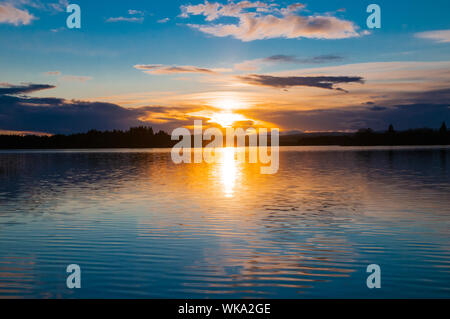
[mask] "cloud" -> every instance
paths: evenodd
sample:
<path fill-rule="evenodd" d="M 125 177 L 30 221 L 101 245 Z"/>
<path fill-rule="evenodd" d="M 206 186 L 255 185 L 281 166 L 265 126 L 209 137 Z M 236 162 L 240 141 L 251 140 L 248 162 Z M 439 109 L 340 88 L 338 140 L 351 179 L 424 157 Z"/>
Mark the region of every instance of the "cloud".
<path fill-rule="evenodd" d="M 46 75 L 53 76 L 57 76 L 61 75 L 61 72 L 59 71 L 50 71 L 43 73 Z"/>
<path fill-rule="evenodd" d="M 389 124 L 393 124 L 396 129 L 401 130 L 425 127 L 438 128 L 443 121 L 450 123 L 450 88 L 445 89 L 421 90 L 416 92 L 403 92 L 391 93 L 388 98 L 376 104 L 372 103 L 362 106 L 349 104 L 325 109 L 321 108 L 314 108 L 305 110 L 299 109 L 293 109 L 289 106 L 278 105 L 275 109 L 272 105 L 270 108 L 253 107 L 245 110 L 245 116 L 252 118 L 268 120 L 283 129 L 309 131 L 344 131 L 370 127 L 376 130 L 386 130 Z"/>
<path fill-rule="evenodd" d="M 111 23 L 122 22 L 141 23 L 144 21 L 144 14 L 146 14 L 142 11 L 132 9 L 128 9 L 128 15 L 130 15 L 126 17 L 122 16 L 116 17 L 111 17 L 107 19 L 106 18 L 106 22 Z"/>
<path fill-rule="evenodd" d="M 438 43 L 449 43 L 450 41 L 450 30 L 436 30 L 434 31 L 430 31 L 417 33 L 414 35 L 418 38 L 420 38 L 432 40 Z"/>
<path fill-rule="evenodd" d="M 67 82 L 85 82 L 93 79 L 89 76 L 69 75 L 63 75 L 62 72 L 58 71 L 49 71 L 44 73 L 44 74 L 48 76 L 53 76 L 58 77 L 59 80 Z"/>
<path fill-rule="evenodd" d="M 61 78 L 63 81 L 70 82 L 85 82 L 93 79 L 91 78 L 93 77 L 85 76 L 80 76 L 70 75 L 66 75 Z"/>
<path fill-rule="evenodd" d="M 37 0 L 8 0 L 8 2 L 15 4 L 19 6 L 24 6 L 32 8 L 38 10 L 46 12 L 55 13 L 59 13 L 66 12 L 66 7 L 70 5 L 68 0 L 59 0 L 56 2 L 52 2 Z"/>
<path fill-rule="evenodd" d="M 425 127 L 438 128 L 443 121 L 450 122 L 450 110 L 447 104 L 404 104 L 390 107 L 379 106 L 367 108 L 359 107 L 355 107 L 309 110 L 261 110 L 257 109 L 247 110 L 245 115 L 252 117 L 269 119 L 279 127 L 291 130 L 312 131 L 355 131 L 362 128 L 371 128 L 377 130 L 386 130 L 391 123 L 394 125 L 395 129 L 402 130 Z"/>
<path fill-rule="evenodd" d="M 286 55 L 278 54 L 280 55 L 275 55 L 264 58 L 249 60 L 237 64 L 233 67 L 237 70 L 246 71 L 254 71 L 259 70 L 262 66 L 266 65 L 270 65 L 280 63 L 310 64 L 317 64 L 333 62 L 342 60 L 343 57 L 335 55 L 321 55 L 313 57 L 307 58 L 301 58 L 294 56 L 290 55 Z"/>
<path fill-rule="evenodd" d="M 146 73 L 151 74 L 160 74 L 158 75 L 166 74 L 189 73 L 217 74 L 219 72 L 224 70 L 219 69 L 219 70 L 214 69 L 202 68 L 194 66 L 179 66 L 155 65 L 149 65 L 139 64 L 134 66 L 135 69 L 142 70 Z"/>
<path fill-rule="evenodd" d="M 36 131 L 55 133 L 70 133 L 87 131 L 94 128 L 103 130 L 114 129 L 126 129 L 132 126 L 144 124 L 136 118 L 143 112 L 124 109 L 117 105 L 107 103 L 74 101 L 69 101 L 58 99 L 23 98 L 14 96 L 0 95 L 0 128 L 7 130 Z"/>
<path fill-rule="evenodd" d="M 143 17 L 111 17 L 109 18 L 105 21 L 110 23 L 121 22 L 128 22 L 137 23 L 141 23 L 145 20 L 144 19 Z"/>
<path fill-rule="evenodd" d="M 438 104 L 447 103 L 450 110 L 450 104 L 447 102 L 450 101 L 450 88 L 444 88 L 442 89 L 437 89 L 431 90 L 400 93 L 395 94 L 395 99 L 403 103 L 429 104 Z"/>
<path fill-rule="evenodd" d="M 93 79 L 89 76 L 68 75 L 63 75 L 62 72 L 58 71 L 49 71 L 44 73 L 44 74 L 48 76 L 54 76 L 63 81 L 68 82 L 85 82 Z"/>
<path fill-rule="evenodd" d="M 190 125 L 194 122 L 191 117 L 185 115 L 190 109 L 183 112 L 183 108 L 178 108 L 151 106 L 129 109 L 125 108 L 113 103 L 90 101 L 69 100 L 51 97 L 32 97 L 22 95 L 46 89 L 55 88 L 55 86 L 43 84 L 14 85 L 3 82 L 4 88 L 0 88 L 0 129 L 7 131 L 22 131 L 45 132 L 56 134 L 65 134 L 83 132 L 93 129 L 103 130 L 124 129 L 135 126 L 144 125 L 152 125 L 155 130 L 162 129 L 167 130 L 186 125 Z"/>
<path fill-rule="evenodd" d="M 258 1 L 254 2 L 247 1 L 243 1 L 235 3 L 230 1 L 228 4 L 210 3 L 206 0 L 204 4 L 192 5 L 185 5 L 181 6 L 181 17 L 187 18 L 191 15 L 201 15 L 205 16 L 205 21 L 212 21 L 217 19 L 223 16 L 232 17 L 238 17 L 245 11 L 243 10 L 253 9 L 257 12 L 269 12 L 275 9 L 278 5 L 274 4 L 269 4 L 262 2 Z"/>
<path fill-rule="evenodd" d="M 41 132 L 26 131 L 6 130 L 1 130 L 0 128 L 0 135 L 15 135 L 24 136 L 28 135 L 45 136 L 51 136 L 52 134 Z"/>
<path fill-rule="evenodd" d="M 0 4 L 0 23 L 12 24 L 16 26 L 23 25 L 29 25 L 36 17 L 28 12 L 27 10 L 22 10 L 15 7 L 8 3 L 3 3 L 5 4 Z"/>
<path fill-rule="evenodd" d="M 347 92 L 341 88 L 336 88 L 334 84 L 347 83 L 362 83 L 364 82 L 362 77 L 352 76 L 285 76 L 287 77 L 265 75 L 252 74 L 244 76 L 238 76 L 237 78 L 243 82 L 248 84 L 260 86 L 265 86 L 277 88 L 285 88 L 297 86 L 304 86 L 331 89 Z"/>
<path fill-rule="evenodd" d="M 61 28 L 56 28 L 50 29 L 51 32 L 56 33 L 67 30 L 67 28 L 63 27 L 59 27 Z"/>
<path fill-rule="evenodd" d="M 142 11 L 130 9 L 129 11 L 128 9 L 128 14 L 131 15 L 144 15 L 144 12 Z"/>
<path fill-rule="evenodd" d="M 165 66 L 159 64 L 155 65 L 138 64 L 133 66 L 135 67 L 133 68 L 140 70 L 152 70 L 157 69 Z"/>
<path fill-rule="evenodd" d="M 16 95 L 30 93 L 42 90 L 51 89 L 56 87 L 52 85 L 42 84 L 35 84 L 29 83 L 21 85 L 14 85 L 7 83 L 2 83 L 2 87 L 0 87 L 0 96 L 3 95 Z"/>
<path fill-rule="evenodd" d="M 65 12 L 67 7 L 68 5 L 69 7 L 69 1 L 67 0 L 59 0 L 59 2 L 57 3 L 52 3 L 48 4 L 49 7 L 54 10 L 58 12 Z"/>
<path fill-rule="evenodd" d="M 242 1 L 237 3 L 229 2 L 228 4 L 212 3 L 205 1 L 205 4 L 181 6 L 181 17 L 189 18 L 192 15 L 201 15 L 205 16 L 205 21 L 210 22 L 214 21 L 222 17 L 233 17 L 238 19 L 238 23 L 230 24 L 217 23 L 201 24 L 189 24 L 189 26 L 202 32 L 213 36 L 222 37 L 230 36 L 243 41 L 249 41 L 273 38 L 281 38 L 340 39 L 360 36 L 357 30 L 358 28 L 353 22 L 328 15 L 311 15 L 307 16 L 295 14 L 300 10 L 304 8 L 304 5 L 299 3 L 291 5 L 285 8 L 278 8 L 276 4 L 269 4 L 257 1 L 258 2 Z"/>
<path fill-rule="evenodd" d="M 380 106 L 373 106 L 369 108 L 369 110 L 374 111 L 382 111 L 387 109 L 386 107 Z"/>
<path fill-rule="evenodd" d="M 168 18 L 164 18 L 157 21 L 159 23 L 166 23 L 171 19 Z"/>
<path fill-rule="evenodd" d="M 294 56 L 278 55 L 274 55 L 264 59 L 265 61 L 272 62 L 298 63 L 301 64 L 317 64 L 330 62 L 339 61 L 343 59 L 341 56 L 333 55 L 322 55 L 316 56 L 309 58 L 299 58 Z"/>
<path fill-rule="evenodd" d="M 221 5 L 217 3 L 210 3 L 206 1 L 205 0 L 205 4 L 191 5 L 189 5 L 181 6 L 181 10 L 182 12 L 180 16 L 184 18 L 188 18 L 190 14 L 191 15 L 203 15 L 206 17 L 206 21 L 212 21 L 218 18 L 219 18 L 219 9 Z"/>

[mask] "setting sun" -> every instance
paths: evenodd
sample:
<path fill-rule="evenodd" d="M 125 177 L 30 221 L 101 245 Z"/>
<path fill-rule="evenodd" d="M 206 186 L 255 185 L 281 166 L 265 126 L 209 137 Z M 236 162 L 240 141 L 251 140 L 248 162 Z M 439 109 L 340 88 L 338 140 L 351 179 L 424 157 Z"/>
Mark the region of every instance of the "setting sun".
<path fill-rule="evenodd" d="M 231 110 L 240 108 L 242 105 L 242 103 L 241 103 L 236 100 L 232 98 L 220 98 L 222 99 L 218 99 L 212 104 L 216 107 L 226 110 Z"/>
<path fill-rule="evenodd" d="M 232 126 L 235 122 L 241 121 L 245 121 L 246 119 L 243 115 L 230 112 L 222 112 L 218 113 L 213 113 L 208 123 L 215 123 L 220 124 L 223 128 Z"/>

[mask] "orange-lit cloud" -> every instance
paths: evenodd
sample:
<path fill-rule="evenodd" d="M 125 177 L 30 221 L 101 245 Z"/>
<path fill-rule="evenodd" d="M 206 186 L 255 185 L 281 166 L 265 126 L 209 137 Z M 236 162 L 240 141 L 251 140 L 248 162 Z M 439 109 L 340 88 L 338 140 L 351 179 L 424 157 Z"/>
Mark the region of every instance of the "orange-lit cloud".
<path fill-rule="evenodd" d="M 204 2 L 204 4 L 194 5 L 187 5 L 181 7 L 182 12 L 181 16 L 186 18 L 192 15 L 204 15 L 207 22 L 211 22 L 221 17 L 234 17 L 239 19 L 238 24 L 224 24 L 220 23 L 198 24 L 189 24 L 189 26 L 198 30 L 204 33 L 220 37 L 232 36 L 243 41 L 249 41 L 261 39 L 276 38 L 303 38 L 326 39 L 340 39 L 344 38 L 357 37 L 362 34 L 357 31 L 358 27 L 353 22 L 326 15 L 312 15 L 308 16 L 304 15 L 298 15 L 297 11 L 303 9 L 304 5 L 299 3 L 283 8 L 278 8 L 276 4 L 268 4 L 261 2 L 242 1 L 237 3 L 232 2 L 225 4 Z"/>
<path fill-rule="evenodd" d="M 8 3 L 2 3 L 0 6 L 0 23 L 12 24 L 16 26 L 23 25 L 29 25 L 36 17 L 31 14 L 26 10 L 23 10 L 16 8 L 12 5 Z"/>

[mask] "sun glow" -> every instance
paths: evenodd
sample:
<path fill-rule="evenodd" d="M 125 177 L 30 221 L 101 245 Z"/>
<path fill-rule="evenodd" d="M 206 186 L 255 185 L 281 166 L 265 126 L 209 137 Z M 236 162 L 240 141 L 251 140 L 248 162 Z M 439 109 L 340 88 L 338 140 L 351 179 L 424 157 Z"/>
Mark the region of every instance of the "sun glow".
<path fill-rule="evenodd" d="M 221 180 L 223 185 L 223 189 L 225 197 L 233 197 L 234 189 L 238 172 L 237 164 L 235 159 L 235 155 L 236 149 L 232 147 L 228 148 L 222 148 L 222 152 L 223 160 L 221 166 Z"/>
<path fill-rule="evenodd" d="M 230 98 L 220 98 L 213 102 L 213 105 L 216 107 L 221 109 L 230 111 L 234 109 L 238 109 L 242 107 L 242 103 L 241 103 L 234 99 Z"/>
<path fill-rule="evenodd" d="M 245 117 L 244 115 L 235 112 L 238 110 L 244 109 L 249 105 L 240 98 L 236 98 L 236 97 L 229 93 L 224 93 L 220 94 L 217 94 L 218 96 L 209 99 L 205 106 L 204 110 L 188 113 L 189 116 L 192 116 L 206 118 L 208 123 L 213 124 L 218 124 L 224 128 L 231 127 L 237 122 L 247 122 L 256 123 L 256 121 Z"/>
<path fill-rule="evenodd" d="M 208 120 L 208 123 L 216 123 L 222 126 L 223 127 L 230 127 L 236 122 L 241 121 L 245 121 L 246 119 L 243 115 L 230 112 L 221 112 L 217 113 L 213 113 L 211 116 L 210 120 Z"/>

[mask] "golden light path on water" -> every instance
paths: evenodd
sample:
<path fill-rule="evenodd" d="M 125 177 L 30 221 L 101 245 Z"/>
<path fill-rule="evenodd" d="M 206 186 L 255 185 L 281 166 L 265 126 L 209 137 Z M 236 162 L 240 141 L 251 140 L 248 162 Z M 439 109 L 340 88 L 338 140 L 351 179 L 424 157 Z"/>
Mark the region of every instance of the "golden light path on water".
<path fill-rule="evenodd" d="M 221 181 L 223 186 L 223 190 L 225 197 L 233 197 L 234 192 L 234 188 L 236 181 L 238 173 L 238 164 L 236 158 L 235 159 L 236 149 L 233 147 L 221 148 L 222 159 L 221 164 Z"/>

